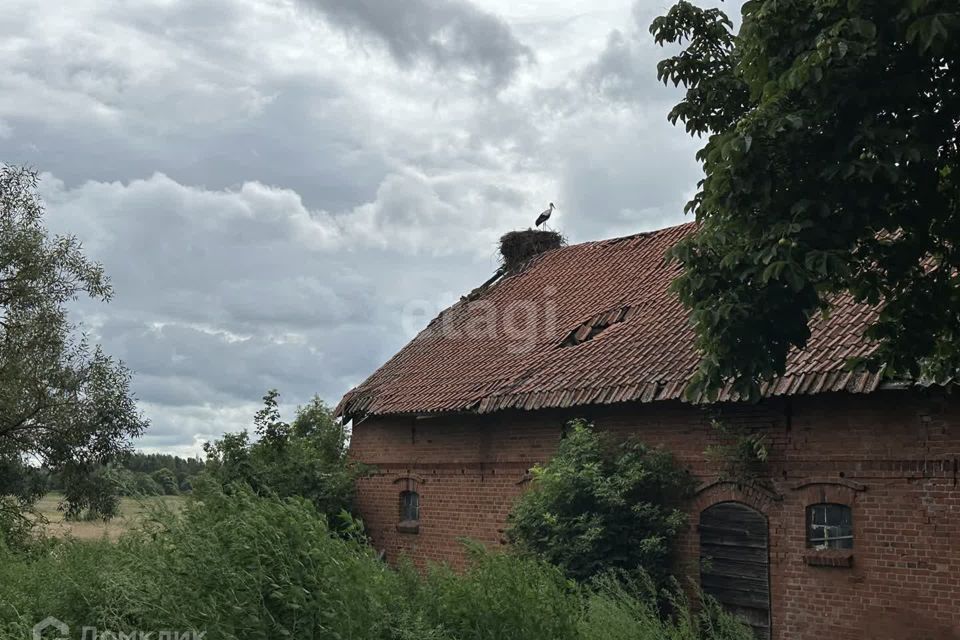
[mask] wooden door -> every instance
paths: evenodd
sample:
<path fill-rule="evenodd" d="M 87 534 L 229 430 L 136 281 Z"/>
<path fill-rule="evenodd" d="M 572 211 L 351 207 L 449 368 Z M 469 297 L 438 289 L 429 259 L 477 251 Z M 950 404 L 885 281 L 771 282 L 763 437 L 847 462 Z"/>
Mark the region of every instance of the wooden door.
<path fill-rule="evenodd" d="M 752 627 L 758 639 L 766 640 L 770 639 L 770 603 L 769 580 L 768 527 L 765 515 L 743 504 L 732 501 L 711 506 L 700 514 L 700 569 L 702 589 Z"/>

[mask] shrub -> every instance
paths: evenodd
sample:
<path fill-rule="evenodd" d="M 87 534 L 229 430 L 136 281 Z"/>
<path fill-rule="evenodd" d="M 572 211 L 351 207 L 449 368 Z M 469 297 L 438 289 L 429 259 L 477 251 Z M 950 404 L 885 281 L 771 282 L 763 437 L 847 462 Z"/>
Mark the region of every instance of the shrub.
<path fill-rule="evenodd" d="M 299 409 L 293 422 L 287 423 L 280 419 L 276 391 L 270 391 L 264 398 L 264 407 L 254 416 L 255 432 L 260 439 L 252 443 L 246 431 L 224 435 L 222 439 L 204 446 L 207 456 L 206 477 L 226 491 L 239 482 L 261 495 L 282 497 L 301 496 L 309 499 L 334 527 L 338 526 L 340 513 L 351 511 L 357 478 L 365 469 L 347 458 L 347 434 L 343 424 L 334 419 L 331 411 L 318 397 Z"/>
<path fill-rule="evenodd" d="M 175 473 L 171 470 L 167 468 L 162 468 L 155 471 L 151 474 L 152 478 L 159 486 L 163 495 L 177 495 L 179 492 L 179 487 Z"/>
<path fill-rule="evenodd" d="M 658 592 L 652 580 L 640 573 L 629 576 L 608 574 L 594 580 L 585 594 L 583 612 L 578 622 L 578 631 L 582 640 L 755 640 L 751 630 L 737 621 L 733 615 L 724 611 L 715 601 L 702 595 L 700 605 L 695 611 L 690 605 L 687 598 L 675 583 L 664 592 Z M 660 603 L 664 598 L 669 602 L 673 615 L 665 616 L 660 613 Z"/>
<path fill-rule="evenodd" d="M 679 508 L 692 491 L 694 481 L 667 451 L 649 448 L 634 439 L 619 443 L 582 421 L 575 421 L 554 458 L 545 465 L 533 469 L 533 488 L 520 498 L 509 518 L 508 537 L 519 549 L 535 553 L 563 569 L 568 576 L 582 581 L 609 570 L 643 570 L 659 583 L 668 575 L 673 559 L 673 543 L 687 521 L 685 515 Z"/>
<path fill-rule="evenodd" d="M 323 517 L 311 503 L 301 498 L 262 500 L 245 489 L 237 489 L 230 495 L 207 493 L 202 501 L 191 501 L 179 516 L 163 510 L 146 530 L 120 542 L 133 582 L 115 582 L 111 600 L 121 614 L 111 623 L 118 628 L 208 630 L 208 637 L 239 638 L 312 637 L 377 638 L 392 599 L 394 576 L 375 556 L 373 550 L 361 543 L 332 536 Z"/>
<path fill-rule="evenodd" d="M 141 472 L 135 472 L 134 479 L 133 488 L 129 495 L 151 496 L 163 495 L 163 487 L 149 474 Z"/>
<path fill-rule="evenodd" d="M 0 550 L 7 548 L 21 549 L 28 545 L 32 540 L 36 526 L 36 519 L 31 510 L 30 506 L 26 505 L 12 497 L 0 496 Z"/>
<path fill-rule="evenodd" d="M 98 619 L 99 613 L 110 605 L 106 595 L 107 584 L 113 576 L 122 576 L 126 570 L 120 562 L 116 547 L 104 540 L 92 541 L 56 541 L 44 539 L 34 542 L 26 551 L 14 552 L 0 546 L 0 627 L 23 631 L 18 635 L 12 632 L 10 637 L 29 638 L 32 626 L 49 615 L 53 615 L 77 629 Z"/>
<path fill-rule="evenodd" d="M 443 630 L 458 640 L 551 640 L 576 637 L 578 605 L 575 583 L 567 579 L 558 568 L 532 557 L 520 558 L 513 555 L 486 552 L 481 547 L 471 547 L 470 564 L 465 572 L 458 574 L 446 567 L 433 567 L 422 580 L 407 580 L 407 593 L 412 607 L 430 630 Z"/>
<path fill-rule="evenodd" d="M 158 505 L 145 529 L 125 536 L 118 543 L 66 541 L 39 547 L 26 554 L 5 553 L 0 563 L 0 624 L 30 623 L 26 628 L 51 614 L 75 628 L 87 625 L 119 632 L 170 630 L 206 632 L 207 639 L 301 637 L 381 638 L 395 599 L 397 578 L 364 543 L 332 536 L 323 516 L 305 499 L 267 500 L 239 488 L 232 496 L 209 494 L 203 502 L 191 501 L 178 515 Z"/>
<path fill-rule="evenodd" d="M 457 574 L 446 568 L 434 568 L 422 578 L 408 566 L 400 570 L 404 609 L 397 619 L 395 637 L 404 639 L 511 640 L 753 640 L 752 632 L 708 597 L 702 596 L 698 607 L 691 607 L 686 596 L 674 580 L 662 591 L 643 571 L 602 574 L 583 586 L 564 576 L 558 568 L 531 556 L 520 557 L 512 553 L 490 553 L 478 547 L 470 547 L 470 565 L 463 573 Z M 664 601 L 669 603 L 672 615 L 663 615 L 660 604 Z"/>
<path fill-rule="evenodd" d="M 585 587 L 564 576 L 560 569 L 532 556 L 490 552 L 471 547 L 471 565 L 461 574 L 439 566 L 422 575 L 408 566 L 396 571 L 384 564 L 364 542 L 331 534 L 322 515 L 305 499 L 264 498 L 238 487 L 230 494 L 208 492 L 202 502 L 192 497 L 178 514 L 158 505 L 142 530 L 124 536 L 118 541 L 39 541 L 24 551 L 13 552 L 0 544 L 0 638 L 29 638 L 32 625 L 52 614 L 76 631 L 87 625 L 119 634 L 203 631 L 207 640 L 243 640 L 287 637 L 363 640 L 747 640 L 750 633 L 708 601 L 700 613 L 692 613 L 681 596 L 673 595 L 675 618 L 660 618 L 652 580 L 600 578 Z"/>
<path fill-rule="evenodd" d="M 103 465 L 89 465 L 69 464 L 60 472 L 64 482 L 63 497 L 60 507 L 64 512 L 65 520 L 91 520 L 98 519 L 109 520 L 119 513 L 120 500 L 116 480 Z"/>

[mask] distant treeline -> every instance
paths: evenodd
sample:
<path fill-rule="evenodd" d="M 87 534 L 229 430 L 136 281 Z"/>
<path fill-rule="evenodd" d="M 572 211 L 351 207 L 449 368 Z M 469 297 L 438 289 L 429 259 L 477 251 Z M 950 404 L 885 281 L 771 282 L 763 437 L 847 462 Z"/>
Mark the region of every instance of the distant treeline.
<path fill-rule="evenodd" d="M 98 469 L 95 474 L 115 488 L 116 493 L 123 496 L 177 495 L 181 493 L 189 493 L 192 489 L 194 479 L 205 469 L 205 463 L 200 457 L 186 458 L 168 454 L 154 453 L 132 452 L 123 455 L 116 460 Z M 48 490 L 61 491 L 65 489 L 60 473 L 48 473 L 47 478 Z"/>

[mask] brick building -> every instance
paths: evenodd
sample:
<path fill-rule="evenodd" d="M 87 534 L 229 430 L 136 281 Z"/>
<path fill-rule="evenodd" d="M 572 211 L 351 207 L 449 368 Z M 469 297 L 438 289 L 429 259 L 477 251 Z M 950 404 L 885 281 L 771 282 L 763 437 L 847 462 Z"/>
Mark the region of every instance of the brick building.
<path fill-rule="evenodd" d="M 528 468 L 551 457 L 568 420 L 582 417 L 615 434 L 638 434 L 646 444 L 668 447 L 697 477 L 700 485 L 689 507 L 690 525 L 681 542 L 681 568 L 752 624 L 760 636 L 778 639 L 960 639 L 960 406 L 947 389 L 886 383 L 879 375 L 844 370 L 846 358 L 870 353 L 861 332 L 872 317 L 871 310 L 842 299 L 829 317 L 813 319 L 808 349 L 791 354 L 784 377 L 766 386 L 760 403 L 737 402 L 727 391 L 712 405 L 685 402 L 681 393 L 697 363 L 692 333 L 679 301 L 667 291 L 677 267 L 663 263 L 663 251 L 694 228 L 686 224 L 656 232 L 550 250 L 493 280 L 446 310 L 400 352 L 344 398 L 337 410 L 353 422 L 352 456 L 377 467 L 379 473 L 359 483 L 359 507 L 374 542 L 391 559 L 403 554 L 419 561 L 464 562 L 459 537 L 471 537 L 492 546 L 502 544 L 504 522 L 515 498 L 529 483 Z M 703 452 L 718 436 L 709 419 L 719 413 L 725 421 L 765 433 L 769 442 L 768 481 L 748 489 L 723 480 Z"/>

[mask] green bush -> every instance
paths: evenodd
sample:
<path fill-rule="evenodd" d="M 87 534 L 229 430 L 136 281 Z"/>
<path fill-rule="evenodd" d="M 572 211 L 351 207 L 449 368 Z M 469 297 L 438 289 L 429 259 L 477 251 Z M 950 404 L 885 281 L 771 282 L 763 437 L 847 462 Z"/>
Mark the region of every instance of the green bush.
<path fill-rule="evenodd" d="M 109 606 L 107 583 L 115 576 L 123 576 L 126 570 L 121 561 L 122 555 L 114 545 L 106 541 L 62 541 L 42 540 L 33 544 L 28 551 L 14 552 L 0 544 L 0 635 L 6 628 L 10 638 L 28 638 L 33 625 L 51 614 L 78 629 L 85 624 L 93 624 Z"/>
<path fill-rule="evenodd" d="M 14 548 L 19 549 L 29 545 L 32 540 L 36 521 L 32 516 L 30 505 L 25 505 L 15 498 L 8 496 L 0 496 L 0 548 Z"/>
<path fill-rule="evenodd" d="M 264 406 L 254 417 L 255 432 L 259 439 L 253 442 L 246 431 L 225 434 L 220 440 L 204 445 L 207 458 L 205 475 L 208 482 L 193 482 L 194 489 L 201 488 L 211 481 L 225 491 L 238 484 L 247 486 L 260 495 L 283 497 L 301 496 L 310 500 L 335 528 L 339 526 L 341 512 L 351 512 L 356 480 L 366 469 L 347 458 L 347 434 L 343 424 L 335 419 L 330 409 L 317 397 L 304 407 L 298 407 L 295 418 L 290 424 L 281 420 L 278 407 L 278 393 L 272 390 L 264 398 Z"/>
<path fill-rule="evenodd" d="M 207 630 L 209 638 L 239 638 L 312 637 L 377 638 L 392 602 L 394 575 L 376 559 L 372 550 L 359 542 L 332 537 L 324 519 L 308 501 L 302 499 L 264 500 L 244 490 L 236 490 L 233 495 L 207 494 L 202 502 L 194 501 L 179 516 L 163 512 L 147 530 L 121 542 L 132 580 L 126 584 L 116 580 L 111 600 L 121 613 L 111 624 L 117 628 Z"/>
<path fill-rule="evenodd" d="M 193 501 L 178 515 L 159 507 L 144 530 L 124 537 L 118 543 L 62 542 L 31 554 L 5 557 L 0 565 L 0 620 L 6 623 L 36 622 L 51 614 L 77 628 L 85 625 L 117 631 L 188 630 L 206 631 L 206 638 L 340 637 L 345 638 L 380 638 L 394 600 L 397 577 L 363 543 L 331 536 L 323 517 L 305 499 L 265 500 L 239 489 L 232 496 L 209 494 L 203 502 Z"/>
<path fill-rule="evenodd" d="M 25 551 L 12 551 L 0 544 L 0 638 L 28 638 L 33 624 L 52 614 L 76 631 L 87 625 L 115 632 L 202 631 L 208 640 L 241 640 L 284 637 L 365 640 L 747 640 L 743 627 L 708 603 L 701 613 L 692 613 L 680 596 L 672 596 L 676 613 L 673 619 L 661 619 L 650 582 L 619 582 L 605 576 L 584 587 L 564 576 L 561 570 L 537 558 L 471 549 L 471 565 L 461 574 L 438 566 L 422 575 L 408 566 L 398 571 L 389 568 L 361 540 L 331 534 L 322 515 L 308 500 L 263 498 L 241 487 L 228 494 L 208 492 L 202 501 L 192 498 L 178 514 L 158 505 L 142 529 L 122 537 L 119 542 L 37 541 Z"/>
<path fill-rule="evenodd" d="M 582 421 L 574 421 L 568 435 L 561 442 L 556 455 L 545 465 L 534 468 L 533 489 L 521 497 L 510 516 L 508 537 L 518 549 L 535 553 L 564 570 L 567 575 L 581 581 L 610 570 L 633 571 L 639 569 L 663 583 L 672 567 L 674 541 L 686 523 L 685 514 L 680 508 L 693 490 L 693 478 L 678 465 L 671 454 L 663 450 L 649 448 L 634 439 L 619 443 Z"/>
<path fill-rule="evenodd" d="M 578 622 L 578 632 L 582 640 L 754 640 L 752 631 L 723 610 L 714 600 L 702 596 L 699 608 L 691 608 L 686 596 L 675 582 L 665 591 L 658 591 L 652 580 L 642 574 L 622 575 L 607 574 L 594 579 L 585 594 L 583 612 Z M 661 604 L 666 599 L 673 614 L 667 617 L 661 613 Z"/>
<path fill-rule="evenodd" d="M 93 520 L 97 519 L 110 520 L 119 513 L 120 500 L 116 480 L 108 471 L 107 467 L 99 465 L 68 464 L 61 472 L 64 483 L 62 506 L 66 520 Z"/>
<path fill-rule="evenodd" d="M 163 495 L 163 487 L 149 474 L 142 472 L 134 472 L 134 481 L 131 489 L 127 495 L 144 496 L 152 496 Z"/>
<path fill-rule="evenodd" d="M 458 640 L 550 640 L 576 637 L 578 606 L 575 583 L 565 578 L 559 569 L 534 558 L 519 558 L 511 555 L 488 553 L 477 547 L 470 549 L 471 561 L 469 568 L 460 575 L 445 567 L 434 567 L 420 580 L 407 580 L 410 603 L 420 617 L 430 628 L 443 630 Z"/>
<path fill-rule="evenodd" d="M 163 495 L 177 495 L 179 492 L 179 487 L 176 476 L 172 470 L 166 468 L 162 468 L 153 472 L 151 475 L 153 479 L 160 487 Z"/>

